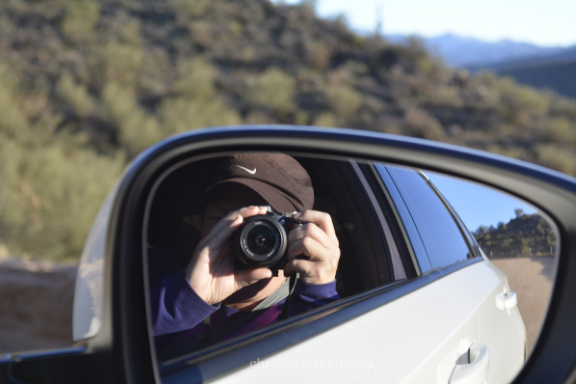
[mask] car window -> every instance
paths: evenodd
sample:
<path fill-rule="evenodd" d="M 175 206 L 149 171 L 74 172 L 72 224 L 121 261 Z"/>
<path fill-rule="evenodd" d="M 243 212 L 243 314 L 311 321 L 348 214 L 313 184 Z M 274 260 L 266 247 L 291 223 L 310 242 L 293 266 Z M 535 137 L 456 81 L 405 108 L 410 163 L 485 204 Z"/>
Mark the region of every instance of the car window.
<path fill-rule="evenodd" d="M 244 205 L 239 195 L 249 192 L 257 205 L 276 202 L 270 188 L 261 185 L 274 185 L 293 201 L 299 197 L 290 195 L 290 186 L 274 176 L 269 180 L 267 166 L 277 154 L 254 153 L 246 154 L 241 153 L 231 156 L 222 156 L 185 163 L 173 170 L 160 180 L 152 201 L 147 229 L 147 252 L 153 332 L 160 361 L 169 361 L 241 336 L 287 318 L 294 317 L 329 304 L 336 304 L 338 300 L 406 278 L 400 254 L 374 194 L 356 162 L 297 157 L 298 166 L 291 170 L 291 175 L 305 170 L 310 179 L 313 190 L 313 201 L 304 208 L 329 216 L 331 225 L 316 223 L 317 233 L 333 231 L 338 243 L 339 256 L 333 288 L 328 283 L 310 282 L 302 278 L 306 271 L 300 272 L 300 276 L 288 295 L 280 297 L 277 302 L 262 301 L 264 307 L 256 306 L 253 311 L 263 311 L 252 320 L 252 310 L 241 310 L 234 296 L 218 302 L 210 302 L 192 287 L 192 276 L 186 272 L 205 240 L 211 236 L 209 227 L 215 228 L 224 216 Z M 257 265 L 245 267 L 240 263 L 250 263 L 250 251 L 256 253 L 257 238 L 269 238 L 259 233 L 252 239 L 252 230 L 246 229 L 246 236 L 239 234 L 244 230 L 240 228 L 226 240 L 227 253 L 218 259 L 233 259 L 235 274 Z M 272 277 L 281 278 L 285 269 L 279 261 L 268 267 L 280 275 Z M 327 247 L 325 238 L 307 232 L 318 246 Z M 281 175 L 284 165 L 269 171 Z M 222 168 L 220 163 L 229 158 L 231 163 Z M 269 245 L 265 252 L 276 250 L 275 246 Z M 299 194 L 304 193 L 303 185 L 298 185 Z M 287 212 L 304 210 L 295 206 Z M 296 242 L 289 239 L 287 249 Z M 203 276 L 212 275 L 212 270 L 207 270 Z M 258 201 L 258 194 L 268 198 Z M 274 212 L 279 213 L 284 211 L 271 207 Z M 274 226 L 267 226 L 267 230 L 275 231 Z M 266 164 L 257 156 L 265 156 Z M 215 276 L 221 276 L 225 272 L 217 272 Z"/>
<path fill-rule="evenodd" d="M 405 221 L 412 221 L 418 232 L 409 232 L 409 236 L 417 242 L 421 240 L 424 248 L 415 252 L 423 274 L 428 266 L 432 269 L 440 268 L 471 258 L 471 252 L 457 224 L 445 205 L 436 193 L 430 186 L 424 176 L 409 168 L 392 166 L 378 168 L 380 173 L 387 172 L 400 193 L 401 201 L 397 196 L 395 205 L 405 205 L 409 216 L 405 213 L 403 219 Z"/>

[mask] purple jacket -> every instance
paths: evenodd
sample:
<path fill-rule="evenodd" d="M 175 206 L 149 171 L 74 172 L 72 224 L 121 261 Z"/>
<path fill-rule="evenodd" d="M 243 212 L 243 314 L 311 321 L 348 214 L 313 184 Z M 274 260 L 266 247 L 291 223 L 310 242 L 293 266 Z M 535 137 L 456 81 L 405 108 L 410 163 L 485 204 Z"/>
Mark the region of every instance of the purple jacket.
<path fill-rule="evenodd" d="M 149 249 L 149 272 L 151 291 L 151 305 L 156 349 L 161 350 L 178 340 L 198 334 L 210 328 L 216 327 L 240 320 L 247 313 L 220 304 L 213 306 L 202 300 L 191 287 L 185 276 L 185 257 L 168 248 Z M 288 317 L 294 316 L 340 299 L 336 289 L 336 281 L 320 285 L 308 284 L 298 281 L 290 298 L 290 305 Z M 286 300 L 286 298 L 275 305 L 267 309 L 255 318 L 249 321 L 222 337 L 221 341 L 240 335 L 276 322 Z M 205 326 L 204 321 L 210 315 L 210 324 Z"/>

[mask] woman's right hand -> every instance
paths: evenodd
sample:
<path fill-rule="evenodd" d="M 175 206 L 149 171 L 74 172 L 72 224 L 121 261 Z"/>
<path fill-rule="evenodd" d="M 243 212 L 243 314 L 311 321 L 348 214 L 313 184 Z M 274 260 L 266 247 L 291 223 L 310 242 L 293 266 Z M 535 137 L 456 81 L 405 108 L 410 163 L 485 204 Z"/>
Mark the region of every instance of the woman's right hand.
<path fill-rule="evenodd" d="M 194 291 L 206 302 L 211 305 L 219 303 L 242 288 L 255 283 L 260 280 L 272 277 L 272 271 L 267 268 L 258 268 L 246 269 L 235 275 L 230 237 L 241 225 L 245 218 L 259 214 L 266 214 L 267 208 L 252 206 L 231 212 L 216 223 L 208 233 L 198 244 L 186 269 L 186 276 Z"/>

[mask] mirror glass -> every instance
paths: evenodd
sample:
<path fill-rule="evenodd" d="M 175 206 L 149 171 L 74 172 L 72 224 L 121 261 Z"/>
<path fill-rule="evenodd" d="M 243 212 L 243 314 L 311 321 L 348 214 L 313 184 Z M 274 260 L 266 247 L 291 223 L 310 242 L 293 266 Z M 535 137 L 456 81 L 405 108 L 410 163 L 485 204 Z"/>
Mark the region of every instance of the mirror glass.
<path fill-rule="evenodd" d="M 264 370 L 252 369 L 282 358 L 282 368 L 292 375 L 297 362 L 311 375 L 319 358 L 342 366 L 342 376 L 368 367 L 388 372 L 393 383 L 412 375 L 429 375 L 431 371 L 444 383 L 472 364 L 461 356 L 490 356 L 487 382 L 509 382 L 516 376 L 535 343 L 548 304 L 559 246 L 555 225 L 534 206 L 508 194 L 480 184 L 429 171 L 362 160 L 338 159 L 261 152 L 225 154 L 181 162 L 158 179 L 149 200 L 146 225 L 147 261 L 151 324 L 161 375 L 164 368 L 178 366 L 208 350 L 229 347 L 258 333 L 260 340 L 272 326 L 287 319 L 322 313 L 324 307 L 336 309 L 349 298 L 357 298 L 367 291 L 385 295 L 402 288 L 404 293 L 394 300 L 345 323 L 356 328 L 356 337 L 346 340 L 311 335 L 310 340 L 322 340 L 323 351 L 310 352 L 306 343 L 294 345 L 274 357 L 254 356 L 250 364 L 230 375 L 264 375 Z M 345 325 L 330 330 L 324 335 L 340 335 Z M 310 361 L 291 360 L 291 356 L 310 356 Z M 383 341 L 374 350 L 374 339 Z"/>

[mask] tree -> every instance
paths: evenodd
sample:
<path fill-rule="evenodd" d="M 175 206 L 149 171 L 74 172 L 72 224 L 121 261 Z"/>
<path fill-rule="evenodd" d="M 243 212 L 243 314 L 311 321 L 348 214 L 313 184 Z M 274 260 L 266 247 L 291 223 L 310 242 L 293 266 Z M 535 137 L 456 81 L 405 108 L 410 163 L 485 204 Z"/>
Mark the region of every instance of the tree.
<path fill-rule="evenodd" d="M 518 218 L 524 214 L 523 209 L 518 208 L 514 210 L 515 213 L 517 218 Z"/>

